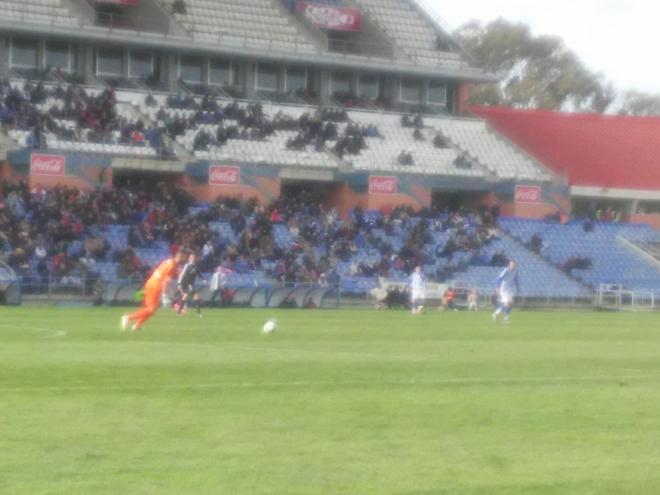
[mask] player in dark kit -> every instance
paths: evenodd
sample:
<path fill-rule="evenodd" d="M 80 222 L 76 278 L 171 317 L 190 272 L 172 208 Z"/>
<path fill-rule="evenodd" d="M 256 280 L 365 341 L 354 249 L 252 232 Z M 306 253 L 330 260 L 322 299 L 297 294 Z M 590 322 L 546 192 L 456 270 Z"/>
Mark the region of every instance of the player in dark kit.
<path fill-rule="evenodd" d="M 203 317 L 201 310 L 201 298 L 198 290 L 195 286 L 196 279 L 202 276 L 197 263 L 197 254 L 193 253 L 189 255 L 188 261 L 181 270 L 178 282 L 178 292 L 179 296 L 173 306 L 177 314 L 181 314 L 190 300 L 193 300 L 199 317 Z"/>

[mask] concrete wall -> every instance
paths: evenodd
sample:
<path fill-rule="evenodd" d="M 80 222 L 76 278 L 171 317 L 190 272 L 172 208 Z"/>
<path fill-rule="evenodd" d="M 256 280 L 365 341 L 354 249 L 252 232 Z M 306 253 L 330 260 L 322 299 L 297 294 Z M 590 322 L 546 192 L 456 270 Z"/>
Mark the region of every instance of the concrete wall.
<path fill-rule="evenodd" d="M 3 78 L 7 76 L 9 72 L 9 41 L 8 37 L 0 36 L 0 78 Z"/>

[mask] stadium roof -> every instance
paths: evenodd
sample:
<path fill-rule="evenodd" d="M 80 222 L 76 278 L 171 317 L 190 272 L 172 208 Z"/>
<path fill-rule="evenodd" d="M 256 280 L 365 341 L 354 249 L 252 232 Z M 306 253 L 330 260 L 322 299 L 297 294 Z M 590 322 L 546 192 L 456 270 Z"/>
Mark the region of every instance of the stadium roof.
<path fill-rule="evenodd" d="M 607 189 L 627 189 L 660 191 L 660 118 L 644 117 L 608 116 L 593 114 L 572 114 L 549 111 L 539 111 L 517 110 L 499 107 L 471 107 L 470 111 L 487 120 L 491 127 L 504 135 L 559 175 L 566 177 L 571 186 L 595 187 Z"/>

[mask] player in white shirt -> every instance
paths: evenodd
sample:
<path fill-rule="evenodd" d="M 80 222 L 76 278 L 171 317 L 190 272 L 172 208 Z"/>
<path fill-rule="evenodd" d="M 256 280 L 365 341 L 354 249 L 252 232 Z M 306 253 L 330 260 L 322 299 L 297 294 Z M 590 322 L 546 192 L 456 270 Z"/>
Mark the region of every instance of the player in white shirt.
<path fill-rule="evenodd" d="M 479 298 L 478 291 L 475 289 L 471 289 L 468 295 L 468 311 L 478 311 L 479 309 Z"/>
<path fill-rule="evenodd" d="M 408 287 L 410 292 L 411 298 L 412 313 L 417 314 L 421 313 L 423 309 L 423 305 L 426 295 L 426 282 L 425 277 L 420 266 L 417 266 L 409 278 Z"/>
<path fill-rule="evenodd" d="M 517 266 L 515 260 L 510 260 L 508 265 L 500 274 L 497 280 L 497 291 L 499 304 L 492 316 L 493 320 L 497 321 L 499 315 L 504 313 L 504 321 L 508 323 L 512 310 L 514 299 L 519 290 L 518 275 Z"/>

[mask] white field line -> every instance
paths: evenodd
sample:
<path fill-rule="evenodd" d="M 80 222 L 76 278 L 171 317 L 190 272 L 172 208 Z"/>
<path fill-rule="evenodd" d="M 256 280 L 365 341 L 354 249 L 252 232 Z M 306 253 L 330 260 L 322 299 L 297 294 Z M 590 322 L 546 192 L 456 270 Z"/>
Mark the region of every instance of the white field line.
<path fill-rule="evenodd" d="M 258 351 L 272 353 L 282 353 L 280 352 L 303 354 L 307 355 L 312 354 L 317 354 L 326 355 L 331 354 L 337 356 L 367 358 L 374 358 L 388 360 L 393 360 L 418 361 L 422 362 L 429 361 L 437 361 L 436 357 L 416 356 L 411 356 L 397 355 L 382 353 L 374 353 L 334 350 L 330 351 L 321 349 L 313 349 L 291 348 L 276 346 L 271 347 L 255 346 L 245 346 L 230 344 L 221 347 L 249 351 Z"/>
<path fill-rule="evenodd" d="M 0 326 L 2 327 L 13 328 L 21 330 L 29 330 L 34 332 L 47 334 L 42 337 L 42 339 L 64 338 L 67 334 L 66 331 L 51 328 L 37 327 L 20 325 L 4 323 Z"/>
<path fill-rule="evenodd" d="M 648 374 L 599 376 L 502 377 L 498 378 L 464 377 L 431 379 L 389 380 L 339 380 L 335 381 L 325 380 L 262 382 L 228 382 L 158 385 L 97 385 L 30 387 L 0 387 L 0 393 L 43 392 L 75 392 L 98 391 L 124 392 L 141 391 L 154 391 L 248 389 L 304 388 L 341 386 L 345 387 L 364 386 L 433 386 L 470 385 L 513 385 L 577 383 L 582 382 L 610 382 L 631 381 L 645 379 L 660 378 L 660 373 Z"/>

